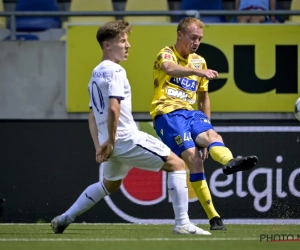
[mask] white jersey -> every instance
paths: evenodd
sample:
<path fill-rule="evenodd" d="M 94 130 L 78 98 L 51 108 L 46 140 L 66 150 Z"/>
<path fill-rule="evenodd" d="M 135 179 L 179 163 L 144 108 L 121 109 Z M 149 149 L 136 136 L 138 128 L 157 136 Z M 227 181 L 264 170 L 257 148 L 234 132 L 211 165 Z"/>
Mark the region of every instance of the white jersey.
<path fill-rule="evenodd" d="M 88 87 L 90 98 L 90 106 L 93 110 L 98 130 L 98 136 L 100 144 L 105 142 L 108 138 L 107 120 L 108 118 L 109 98 L 115 98 L 121 100 L 120 111 L 120 116 L 117 131 L 117 138 L 125 138 L 133 136 L 138 129 L 132 115 L 131 88 L 127 78 L 125 69 L 118 64 L 108 60 L 105 60 L 100 63 L 93 71 Z"/>

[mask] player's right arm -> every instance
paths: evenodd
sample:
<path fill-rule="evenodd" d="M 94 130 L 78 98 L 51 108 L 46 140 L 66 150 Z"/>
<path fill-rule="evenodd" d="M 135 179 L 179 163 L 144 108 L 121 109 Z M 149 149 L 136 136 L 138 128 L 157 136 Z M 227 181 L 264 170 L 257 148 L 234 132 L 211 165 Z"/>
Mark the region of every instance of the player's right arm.
<path fill-rule="evenodd" d="M 96 122 L 94 115 L 93 110 L 91 107 L 90 110 L 88 120 L 90 133 L 95 147 L 96 152 L 98 149 L 99 151 L 100 145 L 98 138 L 98 132 Z"/>
<path fill-rule="evenodd" d="M 181 77 L 187 77 L 192 75 L 196 75 L 200 77 L 204 77 L 210 80 L 218 77 L 218 72 L 210 69 L 196 69 L 184 67 L 175 63 L 176 62 L 168 61 L 164 61 L 161 65 L 161 69 L 168 75 L 172 77 L 180 78 Z"/>

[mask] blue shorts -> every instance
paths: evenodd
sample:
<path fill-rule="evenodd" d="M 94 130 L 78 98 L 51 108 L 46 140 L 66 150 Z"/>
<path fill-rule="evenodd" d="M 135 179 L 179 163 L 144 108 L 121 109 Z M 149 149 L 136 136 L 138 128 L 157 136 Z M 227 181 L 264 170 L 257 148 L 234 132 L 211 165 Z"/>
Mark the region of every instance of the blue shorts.
<path fill-rule="evenodd" d="M 198 148 L 195 142 L 197 136 L 201 133 L 211 129 L 214 129 L 210 122 L 209 118 L 205 114 L 200 111 L 192 110 L 194 111 L 184 110 L 177 110 L 167 114 L 160 115 L 155 118 L 155 128 L 156 132 L 161 139 L 176 155 L 181 156 L 182 152 L 189 148 L 196 147 Z"/>

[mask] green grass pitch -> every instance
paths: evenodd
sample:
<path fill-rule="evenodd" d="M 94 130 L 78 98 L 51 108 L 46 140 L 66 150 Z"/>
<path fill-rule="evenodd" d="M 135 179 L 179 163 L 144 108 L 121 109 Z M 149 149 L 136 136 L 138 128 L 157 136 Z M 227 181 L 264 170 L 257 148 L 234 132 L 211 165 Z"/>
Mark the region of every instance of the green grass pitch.
<path fill-rule="evenodd" d="M 300 249 L 300 242 L 296 238 L 300 234 L 299 225 L 227 225 L 227 231 L 212 231 L 212 236 L 190 235 L 172 235 L 172 225 L 157 225 L 115 224 L 73 224 L 68 227 L 63 234 L 55 235 L 48 224 L 0 224 L 0 249 L 6 250 L 21 249 L 38 249 L 47 250 L 54 249 L 75 250 L 100 249 L 111 250 L 119 249 L 124 250 L 128 249 L 133 250 L 160 250 L 183 249 L 187 250 L 192 249 L 211 250 L 215 249 L 234 250 L 257 250 L 264 249 L 268 250 L 295 249 Z M 281 239 L 288 237 L 283 235 L 289 235 L 289 241 L 278 241 L 280 235 Z M 268 235 L 269 241 L 265 239 L 260 241 L 261 235 Z M 210 225 L 198 225 L 202 228 L 208 230 Z M 276 241 L 271 241 L 271 237 L 275 237 Z M 293 235 L 294 241 L 291 240 Z"/>

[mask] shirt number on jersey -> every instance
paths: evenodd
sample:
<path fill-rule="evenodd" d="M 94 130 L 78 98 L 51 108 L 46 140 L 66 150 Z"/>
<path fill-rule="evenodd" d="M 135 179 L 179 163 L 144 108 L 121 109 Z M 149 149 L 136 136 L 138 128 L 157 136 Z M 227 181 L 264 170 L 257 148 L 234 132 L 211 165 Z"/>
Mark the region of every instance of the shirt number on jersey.
<path fill-rule="evenodd" d="M 94 82 L 96 81 L 92 82 L 92 88 L 91 95 L 93 104 L 97 111 L 101 114 L 103 114 L 103 111 L 105 107 L 105 105 L 102 93 L 96 82 Z"/>
<path fill-rule="evenodd" d="M 190 131 L 189 133 L 184 133 L 184 141 L 187 141 L 192 140 Z"/>

